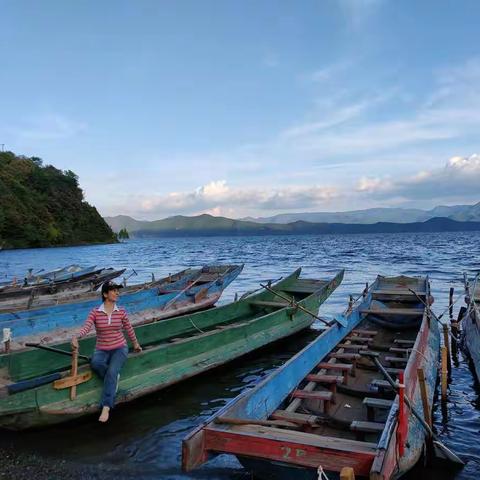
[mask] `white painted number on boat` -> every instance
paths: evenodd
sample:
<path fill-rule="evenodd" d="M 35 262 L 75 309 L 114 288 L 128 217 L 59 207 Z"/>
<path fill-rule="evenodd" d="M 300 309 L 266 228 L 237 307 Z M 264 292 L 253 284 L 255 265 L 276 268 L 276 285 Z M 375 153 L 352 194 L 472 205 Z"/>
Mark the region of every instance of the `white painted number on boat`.
<path fill-rule="evenodd" d="M 287 459 L 291 458 L 292 449 L 291 448 L 286 446 L 283 446 L 279 448 L 281 449 L 283 453 L 282 458 Z M 301 449 L 295 449 L 295 457 L 302 457 L 306 456 L 306 451 Z"/>

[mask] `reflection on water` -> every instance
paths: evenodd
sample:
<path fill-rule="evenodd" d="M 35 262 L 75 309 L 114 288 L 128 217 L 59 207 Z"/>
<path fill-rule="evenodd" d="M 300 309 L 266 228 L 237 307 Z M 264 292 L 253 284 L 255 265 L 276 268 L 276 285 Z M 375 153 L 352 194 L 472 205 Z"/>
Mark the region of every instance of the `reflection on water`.
<path fill-rule="evenodd" d="M 372 282 L 377 274 L 431 275 L 436 314 L 441 314 L 447 305 L 449 288 L 454 285 L 457 295 L 461 293 L 462 271 L 473 272 L 478 266 L 480 233 L 456 234 L 436 234 L 360 235 L 330 236 L 228 237 L 143 240 L 114 245 L 10 251 L 0 251 L 0 275 L 22 277 L 28 267 L 37 270 L 75 263 L 134 268 L 138 275 L 132 277 L 135 283 L 177 271 L 188 266 L 210 263 L 245 263 L 244 271 L 223 295 L 220 304 L 230 301 L 236 293 L 257 288 L 259 280 L 276 279 L 301 265 L 305 275 L 320 278 L 327 277 L 340 268 L 346 269 L 344 282 L 321 309 L 322 315 L 332 315 L 344 309 L 349 294 L 360 294 L 366 282 Z M 245 357 L 214 371 L 197 377 L 115 410 L 110 423 L 100 426 L 93 417 L 70 424 L 21 434 L 1 432 L 2 442 L 6 439 L 20 451 L 33 451 L 53 461 L 61 459 L 86 465 L 90 477 L 147 479 L 154 478 L 184 479 L 189 478 L 226 480 L 251 478 L 233 457 L 220 456 L 187 476 L 180 471 L 181 439 L 188 432 L 242 391 L 253 386 L 262 378 L 285 361 L 315 337 L 315 331 L 310 330 Z M 453 370 L 449 398 L 448 416 L 444 419 L 440 407 L 434 410 L 435 426 L 443 441 L 469 462 L 463 471 L 455 473 L 444 469 L 414 471 L 409 478 L 472 479 L 480 469 L 480 458 L 477 446 L 479 427 L 479 391 L 466 360 L 459 354 L 458 364 Z"/>

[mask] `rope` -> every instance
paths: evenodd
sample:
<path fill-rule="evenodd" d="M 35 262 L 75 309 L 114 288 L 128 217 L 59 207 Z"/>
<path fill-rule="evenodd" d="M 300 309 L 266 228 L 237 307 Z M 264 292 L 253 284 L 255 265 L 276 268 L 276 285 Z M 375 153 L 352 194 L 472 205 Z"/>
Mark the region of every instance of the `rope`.
<path fill-rule="evenodd" d="M 320 464 L 317 470 L 318 480 L 329 480 L 328 476 L 325 473 L 322 466 Z"/>
<path fill-rule="evenodd" d="M 199 327 L 198 328 L 190 317 L 189 320 L 193 327 L 199 331 L 199 332 L 203 334 L 204 333 L 206 332 L 202 330 Z"/>

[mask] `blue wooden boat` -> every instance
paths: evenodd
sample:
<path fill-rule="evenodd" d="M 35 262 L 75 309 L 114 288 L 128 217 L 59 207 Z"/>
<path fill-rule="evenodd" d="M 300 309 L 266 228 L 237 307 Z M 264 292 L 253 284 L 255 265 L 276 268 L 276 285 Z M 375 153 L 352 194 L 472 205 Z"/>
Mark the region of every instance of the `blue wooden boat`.
<path fill-rule="evenodd" d="M 100 285 L 105 282 L 116 278 L 124 273 L 125 269 L 116 270 L 112 268 L 106 268 L 97 273 L 95 272 L 86 278 L 76 279 L 60 282 L 54 282 L 47 284 L 11 287 L 0 291 L 0 313 L 16 311 L 17 310 L 26 310 L 43 306 L 56 305 L 60 303 L 68 303 L 78 300 L 98 297 L 98 293 L 94 293 Z"/>
<path fill-rule="evenodd" d="M 21 280 L 29 284 L 36 284 L 51 280 L 55 275 L 59 275 L 70 272 L 74 272 L 78 271 L 83 268 L 75 264 L 64 266 L 44 273 L 43 269 L 34 273 L 33 274 L 33 269 L 29 269 L 27 274 L 24 279 L 17 278 L 0 282 L 0 287 L 10 286 L 15 285 Z"/>
<path fill-rule="evenodd" d="M 210 265 L 202 268 L 184 270 L 181 275 L 170 275 L 156 282 L 153 287 L 145 288 L 141 286 L 133 291 L 122 292 L 121 305 L 126 308 L 132 325 L 138 325 L 210 307 L 218 300 L 224 290 L 242 271 L 244 265 Z M 70 338 L 85 321 L 90 311 L 102 302 L 98 293 L 94 298 L 70 303 L 0 314 L 0 328 L 10 329 L 12 339 L 10 345 L 12 350 L 22 348 L 26 342 L 41 343 L 57 343 Z"/>
<path fill-rule="evenodd" d="M 464 279 L 466 306 L 461 309 L 459 317 L 462 327 L 462 343 L 472 361 L 477 379 L 480 382 L 480 290 L 479 273 L 471 282 L 466 274 L 464 274 Z"/>
<path fill-rule="evenodd" d="M 240 462 L 258 479 L 318 479 L 322 470 L 330 479 L 337 478 L 343 466 L 354 468 L 355 477 L 386 480 L 398 478 L 412 468 L 421 457 L 426 439 L 425 433 L 417 419 L 407 411 L 405 403 L 385 381 L 369 356 L 360 355 L 361 351 L 378 352 L 380 361 L 393 377 L 404 375 L 404 392 L 418 411 L 423 412 L 417 369 L 422 368 L 426 378 L 428 405 L 432 406 L 436 379 L 440 337 L 437 322 L 430 318 L 429 310 L 408 289 L 413 288 L 424 302 L 429 298 L 428 278 L 401 277 L 378 277 L 357 304 L 350 305 L 344 316 L 346 326 L 336 323 L 325 329 L 318 338 L 267 378 L 229 403 L 183 440 L 182 468 L 187 472 L 198 467 L 216 454 L 225 453 L 236 455 Z M 375 304 L 378 298 L 384 304 L 380 310 Z M 397 328 L 409 324 L 409 328 Z"/>

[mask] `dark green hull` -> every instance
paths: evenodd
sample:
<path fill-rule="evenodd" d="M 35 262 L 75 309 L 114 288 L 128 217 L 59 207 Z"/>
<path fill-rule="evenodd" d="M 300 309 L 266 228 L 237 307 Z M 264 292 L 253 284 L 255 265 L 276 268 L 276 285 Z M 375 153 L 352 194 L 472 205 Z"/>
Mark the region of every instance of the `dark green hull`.
<path fill-rule="evenodd" d="M 274 306 L 282 300 L 268 292 L 263 292 L 233 303 L 207 311 L 143 326 L 136 329 L 139 340 L 147 348 L 140 354 L 131 354 L 123 369 L 116 403 L 124 403 L 223 364 L 270 343 L 293 334 L 310 326 L 315 318 L 297 308 Z M 11 429 L 20 429 L 43 426 L 66 421 L 97 411 L 103 382 L 95 376 L 91 380 L 77 386 L 77 397 L 72 402 L 69 398 L 69 390 L 54 390 L 52 383 L 0 398 L 0 427 Z M 35 378 L 68 367 L 69 358 L 43 351 L 25 351 L 2 359 L 4 370 L 8 369 L 12 379 L 19 380 Z M 304 307 L 316 313 L 321 305 L 340 283 L 343 277 L 343 271 L 327 282 L 299 280 L 300 268 L 296 272 L 275 286 L 276 291 L 289 294 Z M 79 348 L 82 354 L 91 353 L 93 346 L 92 339 L 85 339 Z M 80 371 L 90 368 L 84 365 Z"/>

